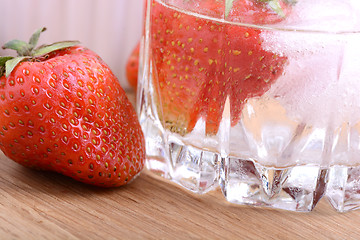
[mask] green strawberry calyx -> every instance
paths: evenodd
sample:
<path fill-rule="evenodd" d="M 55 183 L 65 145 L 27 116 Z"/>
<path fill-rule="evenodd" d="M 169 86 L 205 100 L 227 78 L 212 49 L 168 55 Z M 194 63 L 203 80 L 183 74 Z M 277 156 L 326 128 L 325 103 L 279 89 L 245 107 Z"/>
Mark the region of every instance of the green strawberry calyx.
<path fill-rule="evenodd" d="M 226 0 L 225 3 L 225 17 L 227 18 L 233 6 L 233 4 L 234 0 Z"/>
<path fill-rule="evenodd" d="M 253 0 L 256 2 L 261 2 L 267 4 L 268 8 L 269 7 L 276 13 L 281 17 L 285 18 L 285 14 L 282 7 L 280 3 L 281 0 Z M 227 18 L 233 6 L 233 2 L 236 0 L 225 0 L 225 17 Z M 285 0 L 286 3 L 291 4 L 295 4 L 297 0 Z"/>
<path fill-rule="evenodd" d="M 16 51 L 18 56 L 17 57 L 7 56 L 0 56 L 0 77 L 4 75 L 8 77 L 16 66 L 23 61 L 33 61 L 40 57 L 50 53 L 54 51 L 58 50 L 77 45 L 81 42 L 77 41 L 64 41 L 58 42 L 48 45 L 42 45 L 36 48 L 40 36 L 46 29 L 44 26 L 35 32 L 30 38 L 28 42 L 23 41 L 15 39 L 8 42 L 1 47 L 4 49 L 11 49 Z"/>

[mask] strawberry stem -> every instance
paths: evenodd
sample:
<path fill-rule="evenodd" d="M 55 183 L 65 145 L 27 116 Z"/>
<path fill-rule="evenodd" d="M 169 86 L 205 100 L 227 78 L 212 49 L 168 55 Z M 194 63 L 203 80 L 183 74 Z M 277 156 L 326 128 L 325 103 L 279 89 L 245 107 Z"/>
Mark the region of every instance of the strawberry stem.
<path fill-rule="evenodd" d="M 2 49 L 11 49 L 16 51 L 19 57 L 20 56 L 24 56 L 29 55 L 31 51 L 30 46 L 29 44 L 23 41 L 15 39 L 16 40 L 12 40 L 3 45 Z"/>
<path fill-rule="evenodd" d="M 11 49 L 16 51 L 18 56 L 14 58 L 10 56 L 0 57 L 0 78 L 5 72 L 5 76 L 8 77 L 16 66 L 21 62 L 27 60 L 29 61 L 33 59 L 50 53 L 54 51 L 77 45 L 81 42 L 77 41 L 67 41 L 57 42 L 49 45 L 45 45 L 35 48 L 38 43 L 41 33 L 46 30 L 45 26 L 37 30 L 30 38 L 28 43 L 17 39 L 10 41 L 6 43 L 1 47 L 4 49 Z"/>
<path fill-rule="evenodd" d="M 252 0 L 255 2 L 260 2 L 265 4 L 269 7 L 276 13 L 281 17 L 284 18 L 286 17 L 282 6 L 280 2 L 280 0 Z M 227 18 L 229 16 L 230 12 L 233 7 L 233 2 L 236 0 L 225 0 L 225 18 Z M 288 4 L 294 5 L 297 1 L 298 0 L 282 0 L 284 1 Z"/>
<path fill-rule="evenodd" d="M 45 55 L 51 52 L 65 48 L 77 45 L 81 42 L 78 41 L 61 41 L 63 42 L 58 42 L 48 45 L 43 46 L 32 51 L 32 56 L 36 57 L 40 56 Z"/>
<path fill-rule="evenodd" d="M 46 29 L 47 28 L 43 27 L 39 29 L 31 36 L 31 37 L 29 41 L 29 46 L 30 44 L 31 49 L 33 49 L 37 46 L 39 38 L 41 33 L 45 31 Z"/>
<path fill-rule="evenodd" d="M 10 74 L 17 65 L 22 61 L 24 61 L 24 60 L 29 58 L 30 57 L 22 56 L 20 57 L 16 57 L 11 59 L 7 61 L 6 60 L 5 67 L 5 76 L 8 77 L 9 77 Z"/>
<path fill-rule="evenodd" d="M 279 1 L 280 0 L 261 0 L 259 1 L 267 3 L 270 8 L 281 17 L 284 18 L 285 18 L 285 14 Z"/>
<path fill-rule="evenodd" d="M 5 68 L 6 70 L 5 66 L 6 62 L 14 58 L 11 56 L 3 56 L 5 57 L 0 57 L 0 76 L 2 76 L 5 72 Z"/>
<path fill-rule="evenodd" d="M 233 4 L 234 0 L 225 0 L 225 18 L 227 18 L 233 6 Z"/>

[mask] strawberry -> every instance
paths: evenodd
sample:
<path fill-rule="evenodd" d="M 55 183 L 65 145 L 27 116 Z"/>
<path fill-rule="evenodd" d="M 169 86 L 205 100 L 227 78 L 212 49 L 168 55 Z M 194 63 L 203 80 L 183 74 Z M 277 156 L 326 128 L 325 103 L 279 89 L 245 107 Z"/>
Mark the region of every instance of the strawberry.
<path fill-rule="evenodd" d="M 129 85 L 135 89 L 137 88 L 138 77 L 139 59 L 139 55 L 140 43 L 138 43 L 131 53 L 127 61 L 126 68 L 126 74 Z"/>
<path fill-rule="evenodd" d="M 144 147 L 144 137 L 135 112 L 114 75 L 106 64 L 95 53 L 88 49 L 78 45 L 78 42 L 60 42 L 35 49 L 40 33 L 46 29 L 42 28 L 35 33 L 28 43 L 17 40 L 8 43 L 3 47 L 17 50 L 20 57 L 0 57 L 0 70 L 3 74 L 0 79 L 0 148 L 6 156 L 24 166 L 41 170 L 46 170 L 58 172 L 82 182 L 94 185 L 106 187 L 119 186 L 127 183 L 139 173 L 144 165 L 145 154 Z"/>
<path fill-rule="evenodd" d="M 217 51 L 220 38 L 223 28 L 215 23 L 180 13 L 174 10 L 165 8 L 163 5 L 153 2 L 152 13 L 152 42 L 153 60 L 155 67 L 153 79 L 158 91 L 160 115 L 164 122 L 166 127 L 174 131 L 182 134 L 186 132 L 187 125 L 192 119 L 192 109 L 195 102 L 199 98 L 201 88 L 205 89 L 207 85 L 215 82 L 207 79 L 219 72 L 218 66 L 222 63 L 221 55 Z M 204 99 L 206 96 L 200 96 Z"/>
<path fill-rule="evenodd" d="M 128 82 L 132 88 L 137 89 L 138 78 L 139 64 L 140 45 L 140 41 L 139 41 L 133 50 L 128 58 L 126 66 L 126 75 Z M 145 22 L 146 9 L 147 7 L 147 0 L 144 0 L 144 7 L 143 18 Z M 145 32 L 145 28 L 143 28 L 143 35 Z"/>
<path fill-rule="evenodd" d="M 154 85 L 157 86 L 159 114 L 166 128 L 178 133 L 184 134 L 192 130 L 199 118 L 206 119 L 206 134 L 217 134 L 226 99 L 230 100 L 230 113 L 232 126 L 236 124 L 240 118 L 241 112 L 244 105 L 249 98 L 262 96 L 270 87 L 273 82 L 282 74 L 287 58 L 283 56 L 278 56 L 263 49 L 261 34 L 264 30 L 238 25 L 233 25 L 219 22 L 209 19 L 204 19 L 176 11 L 154 1 L 152 11 L 152 19 L 153 23 L 151 31 L 152 35 L 152 56 L 155 68 L 153 77 Z M 270 9 L 262 10 L 266 3 L 256 1 L 256 5 L 251 5 L 257 19 L 261 22 L 268 20 L 272 23 L 283 20 L 282 16 L 275 19 Z M 227 18 L 234 19 L 242 13 L 238 8 L 246 3 L 250 6 L 250 0 L 231 2 L 231 10 L 225 13 Z M 222 2 L 210 1 L 207 11 L 203 10 L 207 7 L 202 6 L 202 11 L 218 14 L 215 10 L 221 10 Z M 243 11 L 250 11 L 247 6 Z"/>

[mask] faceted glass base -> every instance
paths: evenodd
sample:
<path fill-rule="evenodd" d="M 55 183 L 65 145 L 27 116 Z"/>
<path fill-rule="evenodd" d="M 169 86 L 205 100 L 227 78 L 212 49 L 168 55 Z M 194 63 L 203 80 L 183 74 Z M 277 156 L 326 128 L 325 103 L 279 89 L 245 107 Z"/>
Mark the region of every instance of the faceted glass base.
<path fill-rule="evenodd" d="M 307 212 L 312 210 L 316 205 L 323 195 L 325 190 L 325 184 L 327 177 L 327 170 L 316 166 L 298 166 L 280 169 L 261 166 L 250 160 L 244 160 L 231 158 L 227 158 L 222 161 L 220 184 L 222 190 L 226 198 L 230 202 L 265 207 L 270 207 L 292 211 Z"/>
<path fill-rule="evenodd" d="M 327 187 L 327 191 L 326 195 L 329 201 L 334 208 L 341 212 L 359 209 L 360 207 L 360 166 L 354 167 L 339 166 L 335 166 L 329 169 L 329 181 Z"/>
<path fill-rule="evenodd" d="M 222 157 L 218 154 L 191 146 L 187 146 L 179 141 L 175 142 L 169 142 L 168 147 L 164 147 L 164 158 L 148 156 L 147 161 L 147 168 L 154 173 L 170 180 L 195 193 L 202 194 L 220 187 L 226 200 L 236 204 L 273 208 L 299 212 L 311 212 L 324 195 L 338 212 L 343 212 L 360 208 L 360 167 L 335 166 L 328 168 L 312 165 L 295 166 L 284 168 L 276 168 L 263 166 L 250 159 L 241 159 L 229 157 Z"/>
<path fill-rule="evenodd" d="M 226 200 L 232 203 L 302 212 L 311 212 L 324 195 L 338 212 L 343 212 L 360 208 L 360 166 L 341 166 L 331 165 L 325 168 L 317 164 L 303 164 L 279 168 L 264 166 L 254 159 L 248 158 L 238 158 L 219 154 L 218 152 L 184 143 L 182 137 L 163 128 L 159 121 L 153 118 L 152 107 L 140 108 L 140 120 L 146 139 L 146 148 L 147 158 L 146 167 L 154 173 L 172 181 L 195 193 L 202 194 L 220 187 Z M 140 101 L 148 99 L 140 97 Z"/>
<path fill-rule="evenodd" d="M 169 143 L 169 154 L 170 160 L 155 158 L 147 158 L 147 168 L 156 174 L 170 179 L 189 190 L 196 193 L 203 194 L 218 187 L 219 172 L 218 167 L 220 160 L 217 154 L 201 150 L 193 147 L 175 143 Z"/>
<path fill-rule="evenodd" d="M 287 26 L 271 28 L 238 22 L 236 16 L 215 12 L 197 3 L 205 1 L 171 1 L 156 0 L 147 2 L 145 28 L 140 50 L 137 102 L 138 115 L 146 138 L 147 168 L 158 174 L 179 184 L 189 190 L 201 194 L 220 187 L 226 200 L 233 203 L 303 212 L 311 211 L 324 195 L 339 212 L 360 208 L 360 167 L 356 166 L 360 161 L 360 103 L 357 91 L 360 87 L 358 61 L 360 35 L 355 31 L 344 32 L 310 31 L 295 31 Z M 291 15 L 298 17 L 296 11 L 303 13 L 303 8 L 292 5 Z M 244 41 L 251 36 L 257 41 Z M 246 53 L 240 50 L 252 49 Z"/>

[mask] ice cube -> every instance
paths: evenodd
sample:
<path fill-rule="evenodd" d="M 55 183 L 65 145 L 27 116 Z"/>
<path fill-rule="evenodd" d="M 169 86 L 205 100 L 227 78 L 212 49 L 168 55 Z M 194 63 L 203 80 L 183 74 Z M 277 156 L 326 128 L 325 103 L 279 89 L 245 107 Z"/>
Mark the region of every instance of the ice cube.
<path fill-rule="evenodd" d="M 263 33 L 264 43 L 264 48 L 277 54 L 288 57 L 288 63 L 283 74 L 273 85 L 269 92 L 269 95 L 278 99 L 287 110 L 289 115 L 299 121 L 305 121 L 306 123 L 318 126 L 339 125 L 344 121 L 354 124 L 360 120 L 360 68 L 360 48 L 358 43 L 360 42 L 360 33 L 346 34 L 314 33 L 283 31 L 276 31 Z"/>

